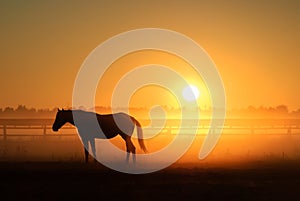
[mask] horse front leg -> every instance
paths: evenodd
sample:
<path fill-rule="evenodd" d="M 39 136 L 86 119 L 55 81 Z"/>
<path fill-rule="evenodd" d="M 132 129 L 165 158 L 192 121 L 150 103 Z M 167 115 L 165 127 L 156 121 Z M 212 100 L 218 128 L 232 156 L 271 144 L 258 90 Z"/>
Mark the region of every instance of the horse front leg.
<path fill-rule="evenodd" d="M 129 162 L 130 153 L 129 146 L 127 140 L 125 140 L 126 146 L 126 153 L 127 151 L 126 156 L 126 164 L 130 163 Z"/>
<path fill-rule="evenodd" d="M 96 159 L 96 151 L 95 142 L 95 138 L 91 140 L 90 141 L 91 147 L 94 159 L 94 162 L 98 161 Z"/>
<path fill-rule="evenodd" d="M 85 163 L 88 163 L 88 158 L 89 154 L 88 149 L 89 148 L 88 145 L 88 141 L 86 140 L 82 140 L 82 142 L 84 146 L 85 161 Z"/>
<path fill-rule="evenodd" d="M 130 154 L 127 150 L 126 159 L 126 164 L 130 163 L 129 162 L 129 158 Z"/>
<path fill-rule="evenodd" d="M 133 161 L 134 166 L 136 163 L 136 157 L 135 146 L 134 149 L 132 153 Z"/>

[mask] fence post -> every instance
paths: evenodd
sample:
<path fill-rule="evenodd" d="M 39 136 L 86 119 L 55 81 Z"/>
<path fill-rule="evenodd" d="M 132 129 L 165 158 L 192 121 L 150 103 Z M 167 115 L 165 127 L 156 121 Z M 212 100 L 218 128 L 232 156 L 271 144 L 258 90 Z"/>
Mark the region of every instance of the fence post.
<path fill-rule="evenodd" d="M 7 138 L 7 131 L 6 124 L 4 124 L 3 127 L 3 139 L 6 140 Z"/>
<path fill-rule="evenodd" d="M 47 126 L 45 125 L 43 125 L 43 132 L 44 138 L 46 136 L 47 132 Z"/>
<path fill-rule="evenodd" d="M 254 126 L 251 126 L 250 130 L 252 135 L 254 134 Z"/>
<path fill-rule="evenodd" d="M 292 134 L 291 127 L 292 126 L 289 126 L 287 132 L 288 135 L 291 135 Z"/>

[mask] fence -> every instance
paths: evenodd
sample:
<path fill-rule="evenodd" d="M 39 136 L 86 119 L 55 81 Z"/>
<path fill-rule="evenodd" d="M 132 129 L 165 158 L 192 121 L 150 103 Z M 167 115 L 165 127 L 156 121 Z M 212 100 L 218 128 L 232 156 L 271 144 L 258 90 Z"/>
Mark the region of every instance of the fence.
<path fill-rule="evenodd" d="M 243 134 L 243 133 L 252 134 L 261 133 L 260 131 L 264 130 L 268 134 L 283 134 L 296 135 L 300 134 L 300 119 L 226 119 L 225 124 L 223 128 L 224 134 L 232 134 L 237 132 Z M 56 134 L 50 133 L 54 119 L 0 119 L 0 130 L 2 130 L 2 139 L 6 140 L 10 137 L 34 137 L 39 136 L 46 137 L 59 136 Z M 190 120 L 191 124 L 190 125 L 188 120 L 182 128 L 180 124 L 181 120 L 177 119 L 170 119 L 161 131 L 164 132 L 172 133 L 173 130 L 177 130 L 181 127 L 181 129 L 186 131 L 191 130 L 194 120 Z M 200 129 L 208 130 L 210 126 L 211 119 L 200 119 L 197 129 L 202 130 Z M 14 134 L 10 133 L 10 130 L 34 130 L 41 131 L 37 134 L 28 134 L 16 133 Z M 59 135 L 60 137 L 69 136 L 77 136 L 76 132 L 71 133 L 60 133 Z M 154 126 L 145 128 L 149 132 L 160 130 L 160 128 Z M 161 125 L 163 120 L 157 119 L 153 121 L 153 125 Z M 74 129 L 73 125 L 67 125 L 63 127 L 63 130 Z M 199 131 L 197 135 L 202 135 Z M 276 130 L 281 131 L 279 132 L 275 132 Z M 218 129 L 217 127 L 212 129 Z"/>
<path fill-rule="evenodd" d="M 0 130 L 2 130 L 2 140 L 6 140 L 10 137 L 47 137 L 58 136 L 52 134 L 50 135 L 48 131 L 52 128 L 52 125 L 54 121 L 53 119 L 0 119 Z M 21 133 L 25 130 L 34 130 L 41 131 L 36 134 L 25 134 Z M 76 133 L 72 133 L 74 134 L 61 134 L 59 135 L 60 137 L 76 135 Z M 10 133 L 11 130 L 18 130 L 23 131 L 16 134 L 14 134 Z M 69 125 L 70 126 L 66 126 L 62 129 L 74 129 L 74 127 Z"/>

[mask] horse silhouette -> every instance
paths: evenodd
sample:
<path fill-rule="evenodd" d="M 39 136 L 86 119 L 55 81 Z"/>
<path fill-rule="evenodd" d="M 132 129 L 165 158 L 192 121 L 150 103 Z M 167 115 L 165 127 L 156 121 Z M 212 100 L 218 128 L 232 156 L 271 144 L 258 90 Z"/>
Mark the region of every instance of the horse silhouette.
<path fill-rule="evenodd" d="M 96 154 L 95 139 L 110 139 L 118 135 L 120 135 L 124 140 L 126 144 L 126 150 L 127 152 L 126 161 L 128 164 L 130 152 L 132 155 L 134 164 L 136 161 L 136 149 L 131 140 L 131 137 L 133 133 L 134 127 L 137 126 L 138 141 L 141 148 L 145 153 L 147 151 L 143 140 L 143 132 L 140 124 L 135 118 L 124 113 L 107 114 L 103 115 L 92 112 L 89 112 L 81 110 L 60 110 L 58 109 L 55 120 L 52 127 L 52 131 L 58 131 L 64 124 L 69 123 L 73 125 L 77 128 L 79 135 L 84 146 L 85 158 L 85 162 L 88 162 L 89 151 L 89 143 L 95 159 L 96 158 Z M 101 129 L 95 129 L 95 125 L 92 125 L 94 119 L 96 119 Z M 74 116 L 76 117 L 75 122 L 74 121 Z"/>

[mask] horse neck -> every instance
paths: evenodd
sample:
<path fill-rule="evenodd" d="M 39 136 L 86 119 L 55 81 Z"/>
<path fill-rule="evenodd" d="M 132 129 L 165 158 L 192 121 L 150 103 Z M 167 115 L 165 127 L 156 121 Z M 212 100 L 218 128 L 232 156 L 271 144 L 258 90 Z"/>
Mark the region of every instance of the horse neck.
<path fill-rule="evenodd" d="M 69 124 L 76 125 L 74 123 L 72 111 L 69 111 L 67 112 L 65 118 L 66 116 L 66 122 L 71 123 Z"/>

